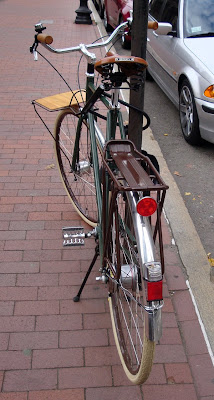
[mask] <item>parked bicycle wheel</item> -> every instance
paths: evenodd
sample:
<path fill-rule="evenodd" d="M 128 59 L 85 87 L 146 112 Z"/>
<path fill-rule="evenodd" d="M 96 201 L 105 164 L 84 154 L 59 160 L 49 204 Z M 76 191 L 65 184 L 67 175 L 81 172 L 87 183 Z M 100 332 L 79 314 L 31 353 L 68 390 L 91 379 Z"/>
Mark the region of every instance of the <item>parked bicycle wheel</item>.
<path fill-rule="evenodd" d="M 107 261 L 107 267 L 111 278 L 117 279 L 118 269 L 120 272 L 120 278 L 117 282 L 109 278 L 109 292 L 110 290 L 109 302 L 111 318 L 114 336 L 119 355 L 125 372 L 130 381 L 135 384 L 142 384 L 148 377 L 151 371 L 155 346 L 155 342 L 148 340 L 145 334 L 144 315 L 144 310 L 141 305 L 143 304 L 143 284 L 142 269 L 140 263 L 138 251 L 138 232 L 133 222 L 132 213 L 126 194 L 122 193 L 117 196 L 115 209 L 111 223 L 111 236 L 109 243 Z"/>
<path fill-rule="evenodd" d="M 74 114 L 70 108 L 59 112 L 55 125 L 55 147 L 58 166 L 63 183 L 69 197 L 73 205 L 81 217 L 91 226 L 96 226 L 97 220 L 97 213 L 96 192 L 94 182 L 94 175 L 91 157 L 91 153 L 90 136 L 88 128 L 86 124 L 82 122 L 79 146 L 78 157 L 79 159 L 75 166 L 75 170 L 72 169 L 72 164 L 75 142 L 78 120 L 79 122 L 79 117 Z"/>

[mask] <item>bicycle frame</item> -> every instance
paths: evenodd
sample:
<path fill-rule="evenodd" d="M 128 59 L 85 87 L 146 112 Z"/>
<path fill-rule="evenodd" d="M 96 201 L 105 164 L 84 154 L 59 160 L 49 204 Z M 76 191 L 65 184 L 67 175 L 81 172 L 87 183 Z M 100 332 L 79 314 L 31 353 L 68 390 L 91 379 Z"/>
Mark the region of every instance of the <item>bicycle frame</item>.
<path fill-rule="evenodd" d="M 103 216 L 102 213 L 103 195 L 101 185 L 101 180 L 99 170 L 98 152 L 102 153 L 105 143 L 110 140 L 115 139 L 116 127 L 119 126 L 119 128 L 121 139 L 125 139 L 125 135 L 122 116 L 117 102 L 114 104 L 105 97 L 103 84 L 96 88 L 94 84 L 94 67 L 92 64 L 88 64 L 86 78 L 86 96 L 87 102 L 81 112 L 76 134 L 76 138 L 72 165 L 72 169 L 75 170 L 75 166 L 78 162 L 78 156 L 79 142 L 81 134 L 81 127 L 83 123 L 87 124 L 89 128 L 91 146 L 91 150 L 93 162 L 94 177 L 96 192 L 96 198 L 98 210 L 98 221 L 97 232 L 99 239 L 99 248 L 101 260 L 103 257 L 102 223 Z M 105 138 L 96 121 L 92 110 L 95 103 L 99 98 L 108 110 L 107 115 L 106 136 Z M 118 98 L 118 94 L 119 88 L 113 89 L 116 93 L 116 98 Z M 108 196 L 108 188 L 107 192 L 106 196 Z"/>

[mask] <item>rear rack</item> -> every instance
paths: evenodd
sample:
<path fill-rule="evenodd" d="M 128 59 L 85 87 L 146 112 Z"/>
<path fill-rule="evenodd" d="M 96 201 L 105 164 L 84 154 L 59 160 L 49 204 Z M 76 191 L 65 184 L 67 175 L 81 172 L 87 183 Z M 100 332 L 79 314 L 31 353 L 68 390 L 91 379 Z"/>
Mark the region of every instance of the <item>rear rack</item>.
<path fill-rule="evenodd" d="M 157 206 L 156 214 L 149 218 L 150 222 L 153 221 L 153 239 L 155 243 L 158 236 L 158 241 L 159 251 L 162 269 L 162 273 L 164 273 L 164 258 L 162 234 L 161 223 L 161 217 L 166 191 L 169 188 L 162 179 L 160 175 L 148 157 L 137 151 L 133 143 L 128 140 L 111 140 L 105 145 L 103 156 L 103 191 L 105 194 L 106 186 L 106 174 L 108 174 L 112 201 L 114 200 L 119 192 L 122 193 L 130 191 L 135 192 L 141 192 L 143 196 L 149 196 L 151 193 L 156 196 Z M 105 214 L 104 217 L 104 228 L 106 225 Z"/>
<path fill-rule="evenodd" d="M 156 169 L 148 157 L 142 154 L 138 151 L 130 140 L 112 140 L 106 143 L 104 150 L 104 160 L 103 158 L 104 167 L 108 172 L 112 180 L 119 191 L 165 191 L 169 188 L 164 182 Z M 114 173 L 114 164 L 120 173 L 118 175 Z"/>

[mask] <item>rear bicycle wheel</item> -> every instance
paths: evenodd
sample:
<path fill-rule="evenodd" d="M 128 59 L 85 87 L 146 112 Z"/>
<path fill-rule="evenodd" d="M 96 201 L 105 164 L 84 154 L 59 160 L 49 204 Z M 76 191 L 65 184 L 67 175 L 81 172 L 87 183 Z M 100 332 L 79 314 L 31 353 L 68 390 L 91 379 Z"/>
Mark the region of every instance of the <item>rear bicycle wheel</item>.
<path fill-rule="evenodd" d="M 111 236 L 109 243 L 107 257 L 107 267 L 110 276 L 109 281 L 109 305 L 114 337 L 116 345 L 124 371 L 129 379 L 134 384 L 141 384 L 145 382 L 151 372 L 155 347 L 155 342 L 151 341 L 146 337 L 145 330 L 143 303 L 143 282 L 142 269 L 139 258 L 138 245 L 138 234 L 137 229 L 133 221 L 132 211 L 126 194 L 122 193 L 117 196 L 115 210 L 112 217 L 111 226 Z M 120 278 L 116 281 L 119 270 L 120 272 Z"/>
<path fill-rule="evenodd" d="M 85 222 L 92 226 L 96 226 L 97 222 L 97 213 L 96 192 L 95 188 L 93 166 L 91 158 L 91 147 L 89 130 L 86 124 L 82 122 L 79 144 L 78 157 L 78 161 L 75 166 L 75 170 L 72 169 L 72 165 L 77 127 L 80 118 L 70 109 L 66 109 L 61 111 L 58 115 L 55 124 L 54 134 L 55 140 L 55 148 L 58 167 L 62 181 L 68 196 L 71 202 L 78 213 Z"/>

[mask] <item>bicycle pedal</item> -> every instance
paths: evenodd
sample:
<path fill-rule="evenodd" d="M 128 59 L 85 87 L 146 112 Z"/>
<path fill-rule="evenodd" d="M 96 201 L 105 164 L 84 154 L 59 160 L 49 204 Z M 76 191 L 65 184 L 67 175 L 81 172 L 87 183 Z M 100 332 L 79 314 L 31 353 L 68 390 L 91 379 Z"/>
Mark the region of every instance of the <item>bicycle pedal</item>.
<path fill-rule="evenodd" d="M 63 247 L 74 246 L 81 246 L 85 244 L 85 242 L 84 240 L 86 236 L 82 227 L 65 227 L 61 230 L 63 230 L 63 236 L 64 240 L 63 243 Z"/>

